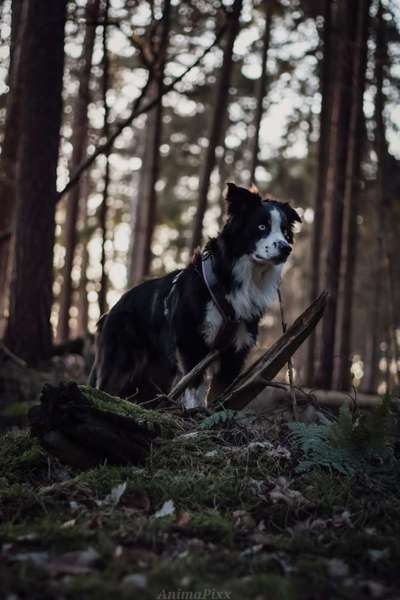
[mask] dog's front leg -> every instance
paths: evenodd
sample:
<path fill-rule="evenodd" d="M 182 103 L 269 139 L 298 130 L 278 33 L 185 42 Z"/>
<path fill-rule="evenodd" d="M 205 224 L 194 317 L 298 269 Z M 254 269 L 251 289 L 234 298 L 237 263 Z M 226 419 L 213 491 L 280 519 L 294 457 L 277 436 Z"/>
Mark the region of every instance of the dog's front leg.
<path fill-rule="evenodd" d="M 207 408 L 207 385 L 205 379 L 205 374 L 203 373 L 194 379 L 182 395 L 181 400 L 182 405 L 185 410 L 202 409 Z M 190 372 L 200 361 L 202 357 L 197 356 L 195 357 L 191 354 L 177 350 L 177 358 L 178 368 L 181 376 L 183 376 Z"/>
<path fill-rule="evenodd" d="M 207 403 L 210 404 L 218 400 L 222 395 L 225 390 L 239 374 L 243 366 L 248 353 L 248 349 L 236 351 L 233 348 L 225 350 L 222 354 L 218 366 L 213 375 L 210 388 L 207 397 Z"/>

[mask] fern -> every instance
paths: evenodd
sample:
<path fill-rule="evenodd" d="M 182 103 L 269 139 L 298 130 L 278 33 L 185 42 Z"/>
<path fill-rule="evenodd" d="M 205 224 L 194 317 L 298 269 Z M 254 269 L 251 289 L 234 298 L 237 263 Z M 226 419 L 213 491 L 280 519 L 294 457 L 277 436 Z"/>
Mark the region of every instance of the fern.
<path fill-rule="evenodd" d="M 238 413 L 237 411 L 228 409 L 216 412 L 211 415 L 203 420 L 200 425 L 200 429 L 211 429 L 223 425 L 229 425 L 235 420 Z"/>
<path fill-rule="evenodd" d="M 395 425 L 393 416 L 390 409 L 390 399 L 386 397 L 379 407 L 367 414 L 352 413 L 347 405 L 343 405 L 340 410 L 337 421 L 327 425 L 307 425 L 303 423 L 290 423 L 292 444 L 301 451 L 304 457 L 300 462 L 296 470 L 300 472 L 308 471 L 314 467 L 323 467 L 351 477 L 358 472 L 372 474 L 392 468 L 396 461 L 394 454 L 395 437 L 394 432 Z"/>

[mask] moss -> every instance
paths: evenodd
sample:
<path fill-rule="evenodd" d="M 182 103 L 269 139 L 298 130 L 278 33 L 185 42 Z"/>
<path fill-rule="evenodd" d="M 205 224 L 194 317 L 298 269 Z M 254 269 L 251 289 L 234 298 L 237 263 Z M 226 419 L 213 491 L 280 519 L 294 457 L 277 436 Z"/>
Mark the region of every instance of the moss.
<path fill-rule="evenodd" d="M 45 476 L 45 474 L 48 470 L 48 456 L 35 438 L 31 437 L 29 433 L 25 431 L 7 433 L 0 438 L 0 478 L 4 477 L 10 482 L 19 482 L 34 481 Z"/>
<path fill-rule="evenodd" d="M 232 546 L 234 539 L 234 525 L 231 519 L 215 511 L 209 511 L 204 513 L 191 514 L 188 528 L 191 534 L 197 537 L 215 542 L 221 543 L 225 545 Z"/>
<path fill-rule="evenodd" d="M 126 481 L 128 485 L 127 493 L 138 491 L 147 495 L 151 502 L 153 507 L 158 508 L 165 500 L 172 499 L 179 508 L 186 510 L 196 509 L 200 507 L 214 508 L 219 506 L 232 507 L 241 507 L 243 503 L 255 501 L 248 489 L 247 481 L 233 468 L 222 471 L 218 477 L 211 473 L 182 470 L 176 472 L 165 469 L 158 469 L 153 471 L 131 467 L 108 467 L 102 466 L 83 474 L 76 479 L 76 486 L 81 483 L 88 484 L 96 494 L 102 495 L 110 492 L 111 488 Z"/>
<path fill-rule="evenodd" d="M 159 428 L 162 433 L 163 437 L 174 436 L 185 429 L 184 421 L 176 415 L 170 414 L 166 412 L 151 410 L 134 403 L 108 394 L 102 391 L 87 386 L 81 385 L 79 388 L 87 400 L 93 403 L 95 407 L 103 411 L 108 411 L 121 416 L 134 418 L 139 424 L 145 426 L 150 429 Z"/>

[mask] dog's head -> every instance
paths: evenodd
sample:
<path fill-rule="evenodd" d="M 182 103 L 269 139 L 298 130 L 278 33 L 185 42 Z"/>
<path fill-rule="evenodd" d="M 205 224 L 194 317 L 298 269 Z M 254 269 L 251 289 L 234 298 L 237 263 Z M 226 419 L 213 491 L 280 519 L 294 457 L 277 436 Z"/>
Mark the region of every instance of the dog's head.
<path fill-rule="evenodd" d="M 269 263 L 278 264 L 284 263 L 291 252 L 293 243 L 293 230 L 295 221 L 301 222 L 300 216 L 288 203 L 284 203 L 274 200 L 263 200 L 257 192 L 240 187 L 229 182 L 226 196 L 227 208 L 227 221 L 221 234 L 232 255 L 236 257 L 248 254 L 256 264 L 265 265 Z"/>

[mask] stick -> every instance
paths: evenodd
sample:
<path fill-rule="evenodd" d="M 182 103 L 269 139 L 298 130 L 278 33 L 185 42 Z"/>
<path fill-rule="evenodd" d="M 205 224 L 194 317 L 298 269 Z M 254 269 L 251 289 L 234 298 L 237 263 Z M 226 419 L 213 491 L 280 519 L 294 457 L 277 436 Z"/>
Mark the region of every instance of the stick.
<path fill-rule="evenodd" d="M 291 357 L 290 357 L 287 364 L 288 366 L 288 370 L 289 382 L 292 399 L 292 406 L 294 418 L 297 422 L 298 418 L 297 403 L 295 390 L 294 386 L 293 367 L 293 362 Z M 286 333 L 287 327 L 284 314 L 284 309 L 283 305 L 281 291 L 279 287 L 277 291 L 279 302 L 280 308 L 280 312 L 282 328 L 283 333 Z"/>
<path fill-rule="evenodd" d="M 27 367 L 27 365 L 25 361 L 20 358 L 16 355 L 9 349 L 7 347 L 4 343 L 0 341 L 0 352 L 2 352 L 11 360 L 16 364 L 21 367 Z"/>
<path fill-rule="evenodd" d="M 323 292 L 296 320 L 278 340 L 252 365 L 243 373 L 236 378 L 223 394 L 221 401 L 225 408 L 239 410 L 243 408 L 264 389 L 266 382 L 272 380 L 301 344 L 311 333 L 323 315 L 327 299 L 327 293 Z"/>

